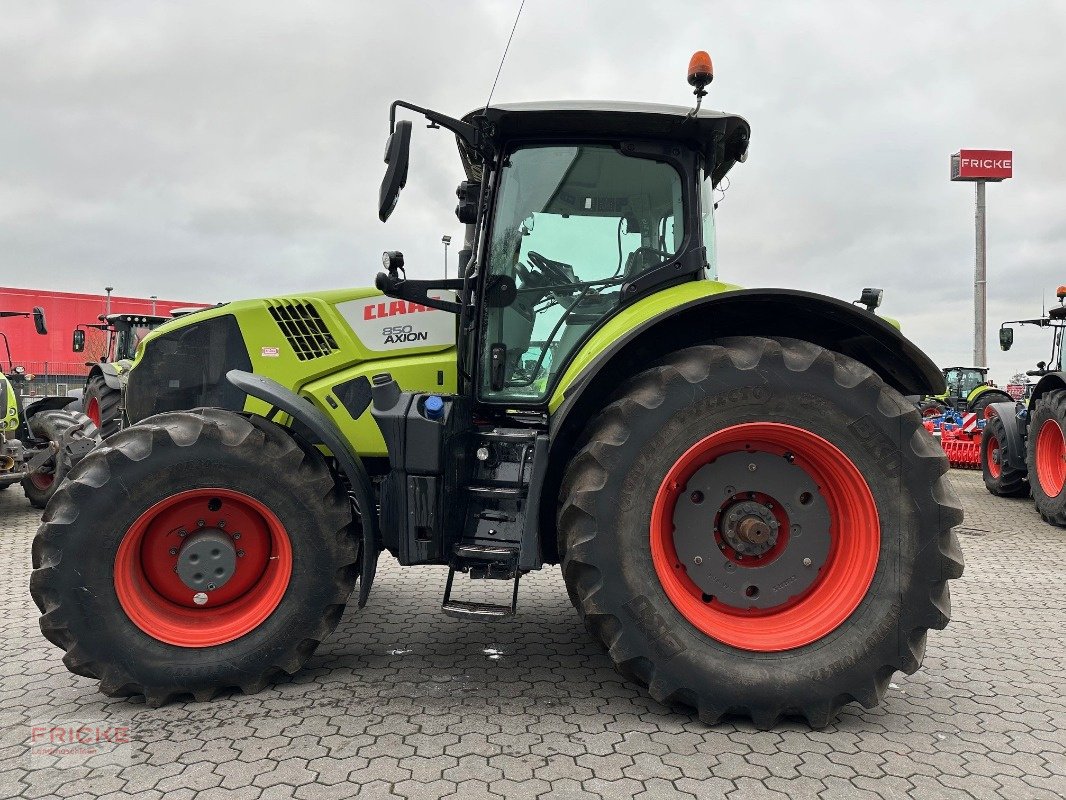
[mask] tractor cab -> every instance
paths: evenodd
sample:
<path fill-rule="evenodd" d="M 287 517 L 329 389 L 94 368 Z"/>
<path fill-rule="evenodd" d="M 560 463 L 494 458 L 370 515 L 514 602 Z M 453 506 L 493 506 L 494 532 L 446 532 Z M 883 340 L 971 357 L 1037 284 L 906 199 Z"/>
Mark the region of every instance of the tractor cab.
<path fill-rule="evenodd" d="M 86 344 L 85 328 L 89 328 L 107 332 L 107 341 L 105 351 L 98 356 L 101 362 L 114 362 L 134 359 L 138 345 L 146 334 L 172 318 L 165 316 L 138 314 L 119 313 L 107 315 L 100 315 L 98 323 L 83 323 L 75 329 L 72 339 L 72 351 L 78 353 L 84 352 Z"/>
<path fill-rule="evenodd" d="M 379 275 L 378 286 L 391 296 L 433 305 L 430 290 L 459 290 L 459 303 L 443 304 L 460 315 L 460 379 L 468 382 L 476 401 L 487 406 L 542 408 L 580 347 L 604 321 L 668 286 L 717 278 L 713 190 L 736 163 L 746 158 L 750 127 L 741 117 L 721 112 L 655 104 L 612 102 L 585 103 L 561 102 L 495 105 L 471 112 L 458 121 L 398 100 L 393 106 L 386 178 L 382 185 L 380 217 L 384 220 L 391 214 L 406 173 L 411 123 L 396 119 L 397 108 L 411 109 L 456 133 L 466 176 L 458 190 L 457 217 L 467 226 L 459 261 L 463 279 L 448 281 L 405 281 L 400 253 L 385 254 L 388 274 Z"/>
<path fill-rule="evenodd" d="M 986 384 L 987 368 L 969 367 L 957 367 L 944 368 L 943 373 L 948 389 L 947 398 L 956 402 L 965 404 L 968 398 L 977 388 Z"/>

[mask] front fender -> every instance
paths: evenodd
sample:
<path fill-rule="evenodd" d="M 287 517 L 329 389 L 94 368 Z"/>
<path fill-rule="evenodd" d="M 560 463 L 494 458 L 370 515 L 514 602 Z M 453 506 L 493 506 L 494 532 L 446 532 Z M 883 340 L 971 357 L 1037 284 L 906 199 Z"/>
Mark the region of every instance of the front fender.
<path fill-rule="evenodd" d="M 120 391 L 122 390 L 124 377 L 128 372 L 131 363 L 126 361 L 113 362 L 103 362 L 96 364 L 91 368 L 87 378 L 88 379 L 98 375 L 103 378 L 104 382 L 109 388 Z"/>
<path fill-rule="evenodd" d="M 238 389 L 268 404 L 274 409 L 266 418 L 271 419 L 278 410 L 303 424 L 318 440 L 310 443 L 324 445 L 337 460 L 342 471 L 348 479 L 358 507 L 362 531 L 361 568 L 359 595 L 359 608 L 366 604 L 375 573 L 378 554 L 377 543 L 379 539 L 376 506 L 369 476 L 359 456 L 326 415 L 310 402 L 286 387 L 269 378 L 238 370 L 229 370 L 225 378 Z"/>
<path fill-rule="evenodd" d="M 1005 442 L 1001 442 L 1001 463 L 1010 468 L 1022 470 L 1027 470 L 1025 437 L 1026 423 L 1018 414 L 1024 414 L 1024 405 L 1014 402 L 991 403 L 984 411 L 986 419 L 996 415 L 1002 422 L 1005 430 Z"/>

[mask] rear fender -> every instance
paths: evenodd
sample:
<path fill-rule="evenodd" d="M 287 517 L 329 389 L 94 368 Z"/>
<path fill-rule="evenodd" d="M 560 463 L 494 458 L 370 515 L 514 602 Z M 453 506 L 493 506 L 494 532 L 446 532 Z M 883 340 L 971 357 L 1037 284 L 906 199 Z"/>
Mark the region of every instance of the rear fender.
<path fill-rule="evenodd" d="M 1050 372 L 1041 377 L 1035 388 L 1029 401 L 1029 409 L 1031 413 L 1034 410 L 1040 397 L 1050 391 L 1057 390 L 1066 389 L 1066 372 Z"/>
<path fill-rule="evenodd" d="M 268 404 L 273 409 L 266 417 L 270 420 L 278 410 L 302 424 L 317 440 L 310 443 L 324 445 L 336 459 L 350 485 L 358 507 L 362 531 L 359 607 L 365 606 L 375 574 L 378 554 L 377 544 L 379 540 L 377 513 L 372 486 L 367 472 L 359 456 L 326 415 L 310 402 L 270 378 L 237 370 L 229 370 L 225 378 L 241 391 Z"/>
<path fill-rule="evenodd" d="M 1026 470 L 1026 448 L 1025 437 L 1027 426 L 1027 422 L 1018 412 L 1024 412 L 1024 405 L 1014 402 L 992 403 L 984 409 L 986 419 L 996 416 L 1003 422 L 1006 441 L 1000 443 L 1001 453 L 1001 463 L 1008 468 Z"/>
<path fill-rule="evenodd" d="M 602 326 L 573 358 L 551 404 L 551 447 L 541 510 L 542 526 L 553 525 L 561 476 L 584 427 L 623 381 L 673 351 L 731 336 L 787 337 L 803 340 L 850 357 L 869 367 L 902 395 L 941 395 L 946 390 L 943 374 L 934 362 L 894 326 L 875 314 L 847 302 L 814 293 L 785 289 L 726 290 L 688 299 L 665 309 L 655 306 L 657 312 L 627 328 L 611 319 Z M 554 531 L 545 530 L 542 540 L 548 548 L 555 542 Z M 645 302 L 665 303 L 668 290 Z M 545 560 L 550 561 L 559 554 L 545 552 Z"/>

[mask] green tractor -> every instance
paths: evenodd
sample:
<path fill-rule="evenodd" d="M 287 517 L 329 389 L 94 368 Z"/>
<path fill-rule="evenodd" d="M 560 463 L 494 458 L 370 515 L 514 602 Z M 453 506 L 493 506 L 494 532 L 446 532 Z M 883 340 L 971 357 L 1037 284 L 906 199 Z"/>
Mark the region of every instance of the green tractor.
<path fill-rule="evenodd" d="M 1057 289 L 1058 304 L 1040 318 L 1005 322 L 1000 326 L 999 339 L 1001 349 L 1008 352 L 1014 341 L 1013 325 L 1029 325 L 1052 330 L 1050 360 L 1038 362 L 1036 369 L 1027 371 L 1025 375 L 1039 379 L 1023 400 L 991 404 L 986 411 L 987 422 L 982 440 L 981 464 L 985 485 L 990 493 L 1005 497 L 1032 496 L 1038 511 L 1045 521 L 1066 528 L 1066 372 L 1063 368 L 1063 345 L 1066 328 L 1066 285 Z"/>
<path fill-rule="evenodd" d="M 1005 391 L 990 384 L 987 379 L 988 368 L 955 366 L 943 368 L 944 379 L 947 386 L 947 391 L 937 395 L 925 397 L 918 405 L 924 416 L 936 416 L 948 409 L 964 412 L 983 413 L 984 409 L 993 403 L 1010 402 L 1014 399 Z"/>
<path fill-rule="evenodd" d="M 7 371 L 0 371 L 0 491 L 20 482 L 26 496 L 33 507 L 44 508 L 71 467 L 100 441 L 96 427 L 86 416 L 69 408 L 72 398 L 64 396 L 45 396 L 24 405 L 19 389 L 33 379 L 24 366 L 15 364 L 6 334 L 1 331 L 7 355 Z M 30 312 L 0 311 L 0 318 L 32 317 L 38 335 L 47 335 L 47 328 L 44 310 L 37 306 Z"/>
<path fill-rule="evenodd" d="M 462 620 L 506 622 L 517 612 L 521 576 L 557 563 L 576 611 L 618 669 L 662 702 L 688 704 L 706 721 L 738 713 L 765 727 L 790 714 L 824 726 L 845 703 L 878 704 L 894 672 L 918 669 L 928 629 L 948 624 L 948 580 L 962 575 L 962 558 L 952 530 L 963 514 L 946 477 L 947 460 L 904 395 L 940 393 L 944 380 L 930 358 L 869 308 L 794 289 L 740 289 L 717 279 L 713 190 L 748 153 L 749 125 L 730 113 L 655 104 L 558 102 L 490 105 L 458 119 L 399 100 L 392 104 L 379 215 L 387 220 L 408 177 L 412 113 L 455 135 L 464 171 L 456 213 L 466 232 L 458 279 L 406 279 L 402 253 L 386 252 L 374 289 L 344 289 L 230 303 L 168 324 L 146 336 L 126 387 L 128 426 L 83 460 L 52 501 L 33 546 L 32 590 L 45 636 L 64 650 L 69 670 L 98 680 L 106 695 L 143 694 L 153 706 L 182 695 L 205 700 L 232 686 L 250 693 L 300 668 L 335 627 L 354 587 L 359 608 L 367 603 L 382 550 L 404 565 L 437 565 L 448 570 L 441 611 Z M 470 580 L 497 581 L 498 603 L 463 599 Z M 700 97 L 709 78 L 709 62 L 689 75 Z"/>
<path fill-rule="evenodd" d="M 90 367 L 82 397 L 84 413 L 94 422 L 104 439 L 121 428 L 121 397 L 125 381 L 136 354 L 138 344 L 148 333 L 173 317 L 142 314 L 117 313 L 100 316 L 98 323 L 84 323 L 74 330 L 72 340 L 72 352 L 83 353 L 86 346 L 86 327 L 107 332 L 106 348 L 97 361 L 85 362 Z"/>

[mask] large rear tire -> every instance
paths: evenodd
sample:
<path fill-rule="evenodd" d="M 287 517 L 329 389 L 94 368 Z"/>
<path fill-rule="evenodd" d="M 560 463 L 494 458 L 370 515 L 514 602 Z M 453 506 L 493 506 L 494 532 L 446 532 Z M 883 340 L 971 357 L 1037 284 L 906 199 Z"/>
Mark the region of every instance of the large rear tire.
<path fill-rule="evenodd" d="M 111 696 L 143 694 L 151 706 L 185 694 L 203 701 L 232 686 L 255 693 L 279 673 L 294 674 L 336 625 L 355 582 L 359 541 L 349 500 L 317 450 L 302 443 L 274 423 L 213 409 L 160 414 L 119 432 L 79 463 L 51 501 L 33 545 L 32 595 L 42 614 L 40 625 L 45 637 L 66 651 L 63 661 L 72 673 L 100 679 L 100 690 Z"/>
<path fill-rule="evenodd" d="M 1066 428 L 1066 390 L 1049 391 L 1040 397 L 1029 421 L 1027 448 L 1027 460 L 1030 485 L 1037 510 L 1046 522 L 1066 528 L 1066 450 L 1066 438 L 1063 433 Z"/>
<path fill-rule="evenodd" d="M 84 413 L 95 423 L 103 438 L 108 437 L 120 429 L 120 407 L 121 391 L 108 386 L 103 376 L 97 374 L 91 377 L 87 382 L 83 399 L 84 405 Z"/>
<path fill-rule="evenodd" d="M 656 700 L 694 705 L 705 722 L 730 714 L 749 716 L 760 727 L 772 726 L 782 715 L 802 715 L 814 726 L 826 725 L 845 702 L 879 703 L 895 670 L 914 672 L 922 661 L 927 629 L 945 627 L 951 613 L 947 581 L 962 574 L 962 556 L 951 528 L 963 521 L 961 508 L 946 477 L 947 459 L 923 426 L 915 407 L 860 363 L 805 342 L 751 337 L 684 349 L 631 379 L 588 426 L 584 446 L 569 463 L 561 488 L 559 526 L 564 577 L 590 630 L 622 672 L 647 685 Z"/>
<path fill-rule="evenodd" d="M 1006 448 L 1007 436 L 1004 424 L 998 415 L 993 415 L 987 422 L 981 441 L 981 465 L 985 486 L 991 494 L 1002 497 L 1021 497 L 1028 496 L 1030 489 L 1026 470 L 1008 466 L 1003 461 Z"/>
<path fill-rule="evenodd" d="M 98 437 L 98 429 L 85 415 L 79 412 L 66 410 L 49 410 L 35 413 L 29 423 L 34 435 L 59 445 L 64 435 L 74 428 L 81 428 L 82 435 L 88 438 Z M 21 482 L 25 495 L 34 508 L 44 509 L 71 468 L 66 464 L 58 465 L 54 459 L 49 465 L 25 478 Z"/>

